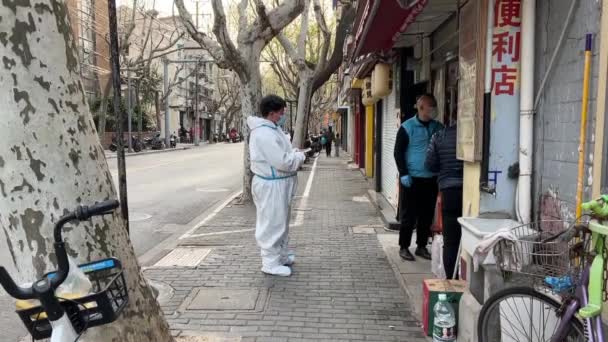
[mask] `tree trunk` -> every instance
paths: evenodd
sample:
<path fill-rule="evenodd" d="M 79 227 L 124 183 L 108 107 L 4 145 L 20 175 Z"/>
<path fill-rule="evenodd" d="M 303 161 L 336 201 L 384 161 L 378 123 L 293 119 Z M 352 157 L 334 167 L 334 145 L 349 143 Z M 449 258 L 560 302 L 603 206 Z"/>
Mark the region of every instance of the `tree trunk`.
<path fill-rule="evenodd" d="M 238 131 L 242 133 L 245 139 L 244 146 L 244 162 L 243 185 L 243 192 L 240 200 L 244 202 L 249 202 L 252 200 L 251 189 L 251 184 L 253 175 L 250 168 L 249 141 L 249 128 L 247 124 L 247 117 L 253 115 L 257 115 L 260 101 L 262 96 L 261 76 L 259 70 L 259 61 L 252 61 L 249 67 L 249 78 L 248 82 L 241 82 L 241 117 L 242 119 Z M 259 53 L 252 56 L 259 56 Z"/>
<path fill-rule="evenodd" d="M 98 134 L 101 140 L 104 138 L 106 125 L 107 110 L 109 94 L 112 87 L 112 81 L 108 80 L 103 90 L 101 103 L 100 105 L 98 123 Z"/>
<path fill-rule="evenodd" d="M 14 32 L 0 49 L 5 61 L 2 65 L 4 78 L 0 85 L 5 113 L 0 133 L 6 143 L 0 145 L 0 225 L 3 234 L 0 240 L 0 258 L 18 283 L 30 282 L 56 268 L 53 247 L 52 225 L 68 210 L 72 210 L 79 204 L 89 205 L 105 199 L 116 198 L 115 189 L 103 150 L 98 139 L 79 75 L 79 68 L 76 47 L 68 17 L 68 9 L 64 1 L 38 0 L 35 11 L 29 2 L 15 3 L 12 9 L 5 6 L 0 23 L 0 32 Z M 118 321 L 106 326 L 89 330 L 83 337 L 83 341 L 173 341 L 168 326 L 156 301 L 142 274 L 120 213 L 116 213 L 73 225 L 64 232 L 68 253 L 80 263 L 107 257 L 115 257 L 122 261 L 129 293 L 129 303 Z"/>
<path fill-rule="evenodd" d="M 142 141 L 143 119 L 143 113 L 141 108 L 140 95 L 140 83 L 136 81 L 135 87 L 136 85 L 135 93 L 136 107 L 138 111 L 138 139 L 141 143 Z"/>
<path fill-rule="evenodd" d="M 296 118 L 296 126 L 294 132 L 293 145 L 298 148 L 303 148 L 305 140 L 307 129 L 306 125 L 308 120 L 307 119 L 309 111 L 309 104 L 312 96 L 313 74 L 311 71 L 302 71 L 300 74 L 299 90 L 297 111 Z"/>
<path fill-rule="evenodd" d="M 155 91 L 155 101 L 156 121 L 156 130 L 160 131 L 161 129 L 161 112 L 160 108 L 159 91 Z"/>

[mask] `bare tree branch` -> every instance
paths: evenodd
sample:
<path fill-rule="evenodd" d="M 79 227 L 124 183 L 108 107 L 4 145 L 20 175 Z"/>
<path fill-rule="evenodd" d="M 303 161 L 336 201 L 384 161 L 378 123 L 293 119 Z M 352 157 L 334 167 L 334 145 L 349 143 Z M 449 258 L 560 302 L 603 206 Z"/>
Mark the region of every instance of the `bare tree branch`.
<path fill-rule="evenodd" d="M 299 58 L 298 59 L 298 54 L 296 50 L 291 43 L 284 34 L 283 32 L 279 32 L 276 37 L 277 39 L 283 47 L 283 48 L 285 52 L 291 59 L 295 63 Z"/>
<path fill-rule="evenodd" d="M 240 28 L 238 34 L 237 41 L 241 41 L 242 37 L 242 36 L 245 32 L 246 31 L 241 28 L 246 28 L 248 24 L 247 19 L 247 14 L 248 0 L 241 0 L 237 8 L 238 8 L 239 17 L 238 21 L 239 27 Z"/>
<path fill-rule="evenodd" d="M 245 65 L 247 64 L 243 60 L 242 56 L 236 48 L 229 35 L 227 28 L 227 24 L 225 12 L 223 7 L 222 0 L 212 0 L 212 6 L 214 13 L 214 19 L 213 32 L 223 52 L 225 59 L 229 60 L 233 67 L 237 73 L 244 73 L 246 70 Z"/>
<path fill-rule="evenodd" d="M 190 13 L 187 10 L 184 4 L 184 0 L 174 0 L 175 4 L 178 10 L 180 18 L 189 35 L 204 49 L 210 54 L 219 66 L 225 68 L 229 66 L 228 61 L 222 48 L 222 46 L 205 34 L 198 31 L 192 21 Z"/>
<path fill-rule="evenodd" d="M 317 64 L 315 71 L 318 72 L 324 68 L 326 64 L 329 47 L 331 40 L 331 33 L 328 28 L 325 18 L 324 14 L 322 13 L 322 9 L 320 5 L 319 0 L 314 0 L 314 8 L 315 16 L 316 20 L 319 25 L 320 31 L 322 34 L 322 38 L 321 48 Z"/>
<path fill-rule="evenodd" d="M 252 42 L 259 38 L 263 39 L 267 43 L 271 41 L 276 35 L 279 32 L 290 23 L 297 14 L 302 12 L 305 0 L 291 0 L 285 1 L 273 9 L 269 12 L 266 12 L 265 6 L 261 0 L 256 0 L 256 11 L 260 19 L 259 21 L 254 22 L 248 34 L 242 36 L 244 42 Z"/>
<path fill-rule="evenodd" d="M 353 23 L 356 14 L 355 9 L 351 1 L 342 1 L 342 11 L 336 30 L 334 45 L 331 57 L 323 69 L 315 73 L 312 91 L 313 91 L 313 95 L 331 76 L 338 68 L 342 62 L 343 58 L 343 46 L 347 35 Z"/>

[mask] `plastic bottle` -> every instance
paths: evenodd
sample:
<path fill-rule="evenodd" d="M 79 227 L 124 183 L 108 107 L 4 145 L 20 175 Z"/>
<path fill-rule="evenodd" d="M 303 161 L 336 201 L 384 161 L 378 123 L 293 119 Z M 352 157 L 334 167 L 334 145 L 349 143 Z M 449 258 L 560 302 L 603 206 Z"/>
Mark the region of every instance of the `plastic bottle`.
<path fill-rule="evenodd" d="M 438 301 L 434 307 L 433 338 L 433 342 L 456 342 L 456 317 L 453 309 L 449 302 L 447 302 L 447 296 L 444 292 L 438 295 Z"/>

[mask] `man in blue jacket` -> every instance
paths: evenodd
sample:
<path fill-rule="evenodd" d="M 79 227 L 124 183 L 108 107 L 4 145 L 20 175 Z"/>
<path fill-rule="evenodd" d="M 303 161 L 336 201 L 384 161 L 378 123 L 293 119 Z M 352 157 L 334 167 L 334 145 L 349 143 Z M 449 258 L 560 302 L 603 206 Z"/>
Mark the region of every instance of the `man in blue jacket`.
<path fill-rule="evenodd" d="M 416 248 L 415 254 L 425 259 L 432 259 L 426 247 L 430 233 L 430 227 L 433 220 L 438 190 L 436 174 L 425 166 L 426 152 L 432 136 L 443 128 L 442 124 L 435 120 L 437 114 L 435 98 L 429 94 L 420 97 L 416 103 L 417 115 L 405 121 L 399 129 L 397 134 L 394 152 L 394 156 L 399 173 L 400 181 L 405 197 L 400 200 L 399 216 L 400 224 L 400 255 L 404 260 L 415 261 L 414 255 L 409 251 L 413 230 L 417 230 Z"/>

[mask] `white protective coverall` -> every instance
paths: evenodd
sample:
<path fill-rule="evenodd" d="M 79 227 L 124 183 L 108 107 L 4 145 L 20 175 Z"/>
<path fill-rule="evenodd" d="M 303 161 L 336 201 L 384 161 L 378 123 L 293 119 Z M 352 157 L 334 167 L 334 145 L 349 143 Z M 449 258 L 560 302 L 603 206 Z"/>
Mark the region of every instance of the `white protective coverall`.
<path fill-rule="evenodd" d="M 251 116 L 246 120 L 251 131 L 249 145 L 251 164 L 251 170 L 254 175 L 252 183 L 252 194 L 257 209 L 256 228 L 255 237 L 261 250 L 262 262 L 262 271 L 266 273 L 287 276 L 291 274 L 291 270 L 283 265 L 288 263 L 288 238 L 291 204 L 297 188 L 297 171 L 305 159 L 305 154 L 294 149 L 287 135 L 271 121 L 263 118 Z"/>

